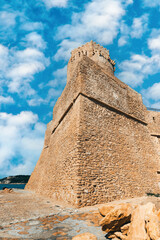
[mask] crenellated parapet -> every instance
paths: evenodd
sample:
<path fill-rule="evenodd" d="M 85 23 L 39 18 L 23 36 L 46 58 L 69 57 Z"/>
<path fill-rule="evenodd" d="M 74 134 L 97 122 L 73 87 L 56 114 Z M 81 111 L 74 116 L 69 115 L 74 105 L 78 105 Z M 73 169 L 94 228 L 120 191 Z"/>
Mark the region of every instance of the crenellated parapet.
<path fill-rule="evenodd" d="M 80 61 L 82 57 L 86 56 L 87 57 L 88 57 L 97 63 L 107 72 L 112 75 L 114 75 L 115 67 L 115 61 L 110 58 L 109 50 L 101 46 L 95 42 L 91 41 L 82 46 L 75 49 L 71 52 L 71 57 L 69 61 L 68 70 L 68 76 L 70 76 L 70 72 L 73 72 L 73 68 L 75 67 L 76 63 Z"/>

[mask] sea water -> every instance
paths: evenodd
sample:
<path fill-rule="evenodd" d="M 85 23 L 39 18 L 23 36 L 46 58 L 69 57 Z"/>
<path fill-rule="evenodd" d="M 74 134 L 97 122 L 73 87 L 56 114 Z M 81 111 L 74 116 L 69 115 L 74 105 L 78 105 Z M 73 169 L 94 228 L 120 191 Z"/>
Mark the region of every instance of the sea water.
<path fill-rule="evenodd" d="M 9 188 L 13 188 L 24 189 L 25 185 L 26 184 L 0 184 L 0 190 L 1 190 L 5 187 Z"/>

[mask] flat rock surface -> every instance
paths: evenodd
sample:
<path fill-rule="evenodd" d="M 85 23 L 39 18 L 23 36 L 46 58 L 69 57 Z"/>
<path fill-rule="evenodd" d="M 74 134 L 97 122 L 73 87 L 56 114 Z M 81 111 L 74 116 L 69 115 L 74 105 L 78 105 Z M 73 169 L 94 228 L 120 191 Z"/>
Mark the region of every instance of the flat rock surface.
<path fill-rule="evenodd" d="M 71 240 L 73 236 L 77 235 L 82 233 L 89 232 L 97 236 L 97 240 L 106 240 L 106 233 L 101 230 L 99 223 L 102 218 L 98 212 L 98 208 L 100 205 L 78 209 L 66 206 L 62 206 L 52 202 L 52 201 L 41 197 L 31 192 L 23 190 L 15 190 L 11 193 L 6 193 L 0 190 L 0 239 L 43 239 L 66 240 Z M 151 201 L 155 203 L 159 209 L 160 198 L 152 197 L 143 197 L 129 200 L 125 200 L 125 202 L 144 203 Z M 118 203 L 124 201 L 115 201 Z"/>

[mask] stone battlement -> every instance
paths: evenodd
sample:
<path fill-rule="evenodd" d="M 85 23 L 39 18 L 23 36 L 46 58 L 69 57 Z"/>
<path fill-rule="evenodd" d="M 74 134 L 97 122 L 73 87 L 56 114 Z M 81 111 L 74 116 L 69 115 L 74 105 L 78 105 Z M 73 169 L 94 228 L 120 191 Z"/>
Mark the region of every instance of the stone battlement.
<path fill-rule="evenodd" d="M 87 43 L 86 44 L 81 46 L 76 49 L 74 49 L 71 53 L 71 61 L 73 61 L 82 56 L 87 56 L 92 59 L 98 58 L 101 59 L 102 62 L 108 62 L 113 66 L 113 70 L 115 70 L 114 67 L 116 63 L 115 62 L 115 61 L 110 58 L 109 50 L 108 50 L 102 46 L 101 46 L 95 42 L 92 41 Z"/>
<path fill-rule="evenodd" d="M 69 71 L 70 72 L 74 72 L 74 67 L 76 66 L 76 62 L 78 62 L 85 56 L 89 57 L 91 59 L 97 63 L 99 65 L 107 72 L 113 75 L 114 75 L 115 67 L 115 61 L 110 58 L 109 50 L 108 50 L 102 46 L 101 46 L 95 42 L 91 41 L 75 49 L 71 52 L 71 57 L 69 61 L 68 68 L 69 69 L 68 74 L 68 78 L 70 75 Z"/>

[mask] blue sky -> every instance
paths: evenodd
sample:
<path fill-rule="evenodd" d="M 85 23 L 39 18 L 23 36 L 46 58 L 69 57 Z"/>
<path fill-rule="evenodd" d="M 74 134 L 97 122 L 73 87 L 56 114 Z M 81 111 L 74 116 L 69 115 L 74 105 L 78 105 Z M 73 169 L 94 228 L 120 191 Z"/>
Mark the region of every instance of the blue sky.
<path fill-rule="evenodd" d="M 52 118 L 52 113 L 55 102 L 63 90 L 66 83 L 66 79 L 67 63 L 70 57 L 71 50 L 87 42 L 92 40 L 102 45 L 110 50 L 111 58 L 116 61 L 116 70 L 115 75 L 120 79 L 142 94 L 144 103 L 148 107 L 160 108 L 160 0 L 154 0 L 74 0 L 0 0 L 0 111 L 0 177 L 19 174 L 30 174 L 32 171 L 38 159 L 42 149 L 46 125 Z"/>

